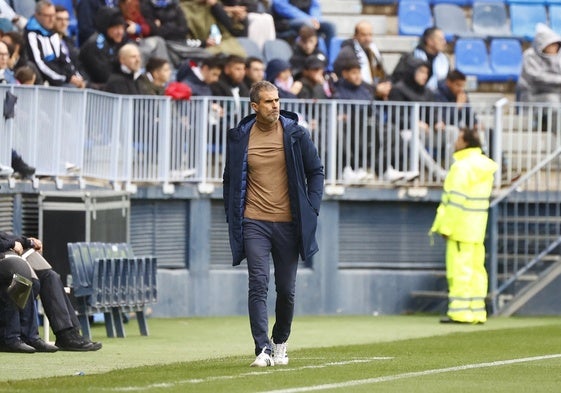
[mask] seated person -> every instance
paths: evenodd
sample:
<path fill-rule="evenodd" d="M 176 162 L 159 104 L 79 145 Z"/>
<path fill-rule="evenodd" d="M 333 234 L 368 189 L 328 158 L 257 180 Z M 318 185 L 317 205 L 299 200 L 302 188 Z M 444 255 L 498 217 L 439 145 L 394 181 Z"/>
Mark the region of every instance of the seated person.
<path fill-rule="evenodd" d="M 249 91 L 243 82 L 245 75 L 245 59 L 236 55 L 230 55 L 226 60 L 221 74 L 219 80 L 211 85 L 213 96 L 230 97 L 249 97 Z"/>
<path fill-rule="evenodd" d="M 278 88 L 279 98 L 296 98 L 302 89 L 302 83 L 299 81 L 294 81 L 290 65 L 287 61 L 280 59 L 272 59 L 267 64 L 266 70 L 265 72 L 266 80 L 274 84 Z"/>
<path fill-rule="evenodd" d="M 272 40 L 276 38 L 276 33 L 272 16 L 268 11 L 269 6 L 267 0 L 222 0 L 223 7 L 226 12 L 234 24 L 234 29 L 231 33 L 237 37 L 246 36 L 257 44 L 260 49 L 262 49 L 264 42 L 268 40 Z"/>
<path fill-rule="evenodd" d="M 329 48 L 331 40 L 336 34 L 336 28 L 334 24 L 326 20 L 322 16 L 320 0 L 301 1 L 295 0 L 272 0 L 272 6 L 273 16 L 275 23 L 277 34 L 281 33 L 293 32 L 292 36 L 296 36 L 301 26 L 306 25 L 313 27 L 319 34 L 324 36 L 327 48 Z"/>
<path fill-rule="evenodd" d="M 10 47 L 12 48 L 11 55 L 9 59 L 9 67 L 14 71 L 21 67 L 26 66 L 31 67 L 34 71 L 36 75 L 36 80 L 35 84 L 42 84 L 43 82 L 36 65 L 31 61 L 29 59 L 27 54 L 25 50 L 25 41 L 21 32 L 7 32 L 3 34 L 0 40 L 6 43 Z"/>
<path fill-rule="evenodd" d="M 117 0 L 81 0 L 76 2 L 76 16 L 78 24 L 78 42 L 81 47 L 93 34 L 99 32 L 96 20 L 96 16 L 100 8 L 105 7 L 117 7 Z"/>
<path fill-rule="evenodd" d="M 176 1 L 170 0 L 140 0 L 140 11 L 150 28 L 150 35 L 162 37 L 166 42 L 169 58 L 173 66 L 176 68 L 186 59 L 201 59 L 211 56 L 208 52 L 203 49 L 204 44 L 201 40 L 191 39 L 189 27 L 184 14 Z"/>
<path fill-rule="evenodd" d="M 80 74 L 76 65 L 72 61 L 67 52 L 63 50 L 60 37 L 54 30 L 56 12 L 53 4 L 45 0 L 39 0 L 35 13 L 26 26 L 24 35 L 26 43 L 26 49 L 30 60 L 35 63 L 43 79 L 48 82 L 50 86 L 65 86 L 83 88 L 86 86 L 84 79 Z"/>
<path fill-rule="evenodd" d="M 125 20 L 118 8 L 101 7 L 96 16 L 96 25 L 98 32 L 93 34 L 82 46 L 80 52 L 80 58 L 89 76 L 92 87 L 101 89 L 107 82 L 111 73 L 117 65 L 118 61 L 117 57 L 119 50 L 127 41 L 125 33 Z"/>
<path fill-rule="evenodd" d="M 264 80 L 265 74 L 265 67 L 264 63 L 262 59 L 257 57 L 247 57 L 245 65 L 245 72 L 244 83 L 248 89 L 251 89 L 252 85 L 257 82 Z"/>
<path fill-rule="evenodd" d="M 236 38 L 237 32 L 233 22 L 224 9 L 222 4 L 217 0 L 182 0 L 181 6 L 188 23 L 190 37 L 201 41 L 206 50 L 213 54 L 217 54 L 236 55 L 242 57 L 246 57 L 246 52 Z"/>
<path fill-rule="evenodd" d="M 132 43 L 128 43 L 120 48 L 118 55 L 119 66 L 110 75 L 105 87 L 105 91 L 116 94 L 135 95 L 139 95 L 143 94 L 141 87 L 140 77 L 142 73 L 141 70 L 141 56 L 140 51 L 137 45 Z"/>
<path fill-rule="evenodd" d="M 326 99 L 331 97 L 332 93 L 328 82 L 324 76 L 325 67 L 325 63 L 323 59 L 324 56 L 311 55 L 305 61 L 301 76 L 298 80 L 302 83 L 302 88 L 297 95 L 298 98 L 307 99 Z"/>
<path fill-rule="evenodd" d="M 0 41 L 0 84 L 13 84 L 17 83 L 17 81 L 12 70 L 9 66 L 9 60 L 11 56 L 10 50 L 8 46 L 4 41 Z"/>
<path fill-rule="evenodd" d="M 141 75 L 139 83 L 140 83 L 140 88 L 143 93 L 149 95 L 164 95 L 166 86 L 170 79 L 172 70 L 168 61 L 162 58 L 152 57 L 148 61 L 145 67 L 145 73 Z"/>
<path fill-rule="evenodd" d="M 53 271 L 49 263 L 40 256 L 42 249 L 42 242 L 36 238 L 11 235 L 5 232 L 0 232 L 0 252 L 6 253 L 11 252 L 23 256 L 31 267 L 39 285 L 34 283 L 35 288 L 34 297 L 40 294 L 45 313 L 51 324 L 52 329 L 56 337 L 55 345 L 57 349 L 68 351 L 96 351 L 102 347 L 101 343 L 91 341 L 80 335 L 79 324 L 74 308 L 65 292 L 64 287 L 59 275 Z M 28 328 L 31 333 L 37 328 L 33 321 L 28 321 L 30 325 L 21 327 L 24 331 Z M 34 347 L 37 351 L 46 350 Z M 31 341 L 29 345 L 33 346 L 33 341 Z M 32 338 L 36 337 L 33 332 Z M 36 316 L 32 319 L 36 321 Z"/>
<path fill-rule="evenodd" d="M 304 25 L 299 29 L 299 34 L 293 47 L 293 54 L 289 61 L 291 65 L 293 74 L 296 79 L 299 79 L 301 73 L 304 68 L 305 62 L 307 58 L 313 55 L 321 60 L 327 65 L 327 58 L 325 54 L 318 49 L 318 38 L 316 30 L 310 26 Z"/>
<path fill-rule="evenodd" d="M 213 96 L 212 92 L 211 85 L 219 80 L 222 70 L 221 60 L 216 57 L 210 57 L 200 61 L 198 64 L 191 64 L 190 62 L 186 62 L 178 69 L 177 76 L 177 80 L 190 86 L 193 96 Z"/>

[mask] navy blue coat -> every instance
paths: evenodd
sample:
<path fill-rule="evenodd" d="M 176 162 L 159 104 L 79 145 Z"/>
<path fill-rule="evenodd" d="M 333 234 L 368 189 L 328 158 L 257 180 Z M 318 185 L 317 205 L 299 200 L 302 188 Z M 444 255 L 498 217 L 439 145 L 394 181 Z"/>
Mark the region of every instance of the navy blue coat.
<path fill-rule="evenodd" d="M 323 193 L 324 177 L 323 166 L 308 131 L 297 123 L 298 116 L 293 112 L 281 111 L 280 119 L 284 132 L 284 143 L 290 203 L 293 219 L 297 232 L 300 256 L 303 260 L 307 260 L 319 250 L 315 236 L 320 205 Z M 228 131 L 226 153 L 226 161 L 223 179 L 223 193 L 226 216 L 229 228 L 229 236 L 234 266 L 239 265 L 245 256 L 242 225 L 244 214 L 247 178 L 247 153 L 250 131 L 255 122 L 256 114 L 245 117 L 235 128 Z"/>

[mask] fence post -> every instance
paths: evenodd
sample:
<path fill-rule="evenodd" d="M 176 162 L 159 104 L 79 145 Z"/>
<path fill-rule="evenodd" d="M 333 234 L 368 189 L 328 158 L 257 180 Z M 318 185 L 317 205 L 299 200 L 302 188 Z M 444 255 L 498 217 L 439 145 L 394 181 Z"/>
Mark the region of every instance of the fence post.
<path fill-rule="evenodd" d="M 208 170 L 207 171 L 208 163 L 208 133 L 210 129 L 209 122 L 210 98 L 205 96 L 202 102 L 202 109 L 199 113 L 200 115 L 198 124 L 199 132 L 196 133 L 199 137 L 198 149 L 199 155 L 198 153 L 197 178 L 201 180 L 198 185 L 198 189 L 200 193 L 210 194 L 214 190 L 214 186 L 210 183 L 207 182 Z"/>
<path fill-rule="evenodd" d="M 161 137 L 159 145 L 158 160 L 158 171 L 160 179 L 159 180 L 163 181 L 163 192 L 166 194 L 172 194 L 174 191 L 174 186 L 169 181 L 170 177 L 171 159 L 171 109 L 172 101 L 170 97 L 166 97 L 166 99 L 162 101 L 163 105 L 162 112 L 159 117 L 159 121 L 161 125 Z M 159 104 L 161 101 L 155 101 L 154 104 Z"/>
<path fill-rule="evenodd" d="M 420 156 L 419 149 L 419 144 L 420 136 L 419 123 L 421 118 L 420 113 L 420 103 L 415 103 L 413 107 L 413 111 L 411 119 L 412 129 L 411 146 L 410 144 L 411 154 L 411 165 L 410 170 L 420 172 L 419 165 Z"/>
<path fill-rule="evenodd" d="M 337 102 L 333 101 L 329 103 L 329 121 L 326 123 L 329 124 L 327 131 L 327 150 L 325 168 L 325 192 L 329 195 L 342 195 L 344 192 L 344 187 L 337 186 L 337 126 L 338 123 L 337 118 Z"/>
<path fill-rule="evenodd" d="M 492 204 L 489 209 L 488 224 L 488 246 L 489 264 L 488 262 L 489 270 L 489 287 L 488 291 L 491 299 L 491 314 L 494 315 L 498 312 L 498 307 L 497 300 L 498 295 L 497 291 L 498 287 L 498 244 L 499 238 L 498 234 L 499 204 Z"/>
<path fill-rule="evenodd" d="M 491 135 L 493 142 L 493 150 L 491 153 L 492 157 L 498 165 L 497 171 L 495 175 L 495 187 L 499 189 L 501 185 L 502 173 L 502 144 L 503 122 L 503 107 L 508 103 L 508 99 L 503 97 L 494 104 L 495 111 L 494 112 L 494 124 L 493 135 Z"/>

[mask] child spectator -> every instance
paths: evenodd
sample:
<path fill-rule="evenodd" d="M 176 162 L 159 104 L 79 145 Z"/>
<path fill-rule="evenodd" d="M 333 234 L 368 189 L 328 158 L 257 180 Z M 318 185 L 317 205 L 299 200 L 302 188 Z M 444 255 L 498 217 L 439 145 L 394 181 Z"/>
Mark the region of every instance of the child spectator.
<path fill-rule="evenodd" d="M 287 61 L 280 59 L 273 59 L 268 62 L 265 73 L 266 75 L 266 80 L 274 84 L 278 88 L 279 98 L 296 98 L 302 89 L 302 83 L 299 81 L 294 81 L 290 65 Z"/>
<path fill-rule="evenodd" d="M 22 85 L 34 85 L 36 81 L 37 75 L 36 73 L 31 67 L 27 66 L 23 66 L 16 69 L 15 76 L 16 80 Z"/>
<path fill-rule="evenodd" d="M 299 34 L 293 47 L 293 54 L 289 61 L 291 65 L 293 74 L 296 79 L 299 79 L 301 73 L 304 68 L 304 63 L 309 56 L 314 55 L 325 63 L 327 63 L 327 59 L 324 53 L 319 50 L 318 45 L 318 38 L 316 30 L 312 27 L 305 25 L 299 29 Z"/>

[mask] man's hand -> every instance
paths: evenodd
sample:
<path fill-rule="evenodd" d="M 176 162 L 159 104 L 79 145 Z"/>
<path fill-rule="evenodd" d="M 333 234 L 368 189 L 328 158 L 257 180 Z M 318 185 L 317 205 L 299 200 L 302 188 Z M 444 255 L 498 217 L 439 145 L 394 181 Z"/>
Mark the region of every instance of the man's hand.
<path fill-rule="evenodd" d="M 78 88 L 85 88 L 86 86 L 85 82 L 82 77 L 77 75 L 73 75 L 69 81 L 70 83 Z"/>
<path fill-rule="evenodd" d="M 33 246 L 33 248 L 37 251 L 41 252 L 43 247 L 42 243 L 39 239 L 31 237 L 31 238 L 28 239 L 32 242 Z"/>
<path fill-rule="evenodd" d="M 13 251 L 15 252 L 19 255 L 21 255 L 23 252 L 23 248 L 22 244 L 18 241 L 15 241 L 15 246 L 14 244 Z"/>

